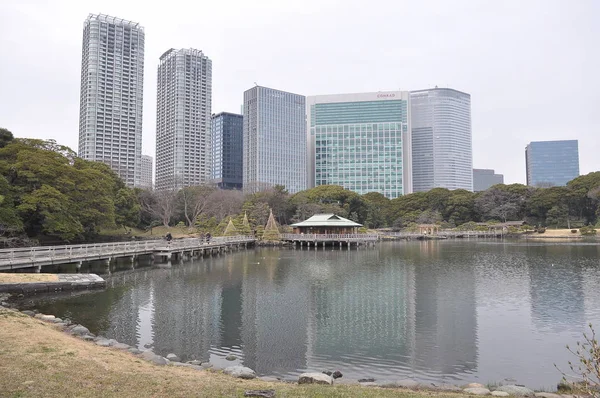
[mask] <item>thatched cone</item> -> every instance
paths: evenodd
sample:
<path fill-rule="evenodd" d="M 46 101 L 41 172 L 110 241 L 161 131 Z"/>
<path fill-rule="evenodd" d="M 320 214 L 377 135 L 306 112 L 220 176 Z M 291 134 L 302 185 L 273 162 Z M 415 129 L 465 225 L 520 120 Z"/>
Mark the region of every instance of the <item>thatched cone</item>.
<path fill-rule="evenodd" d="M 281 237 L 275 220 L 271 209 L 270 211 L 270 215 L 263 234 L 262 239 L 266 241 L 279 241 Z"/>
<path fill-rule="evenodd" d="M 252 235 L 252 230 L 248 220 L 247 214 L 245 211 L 244 216 L 241 229 L 240 228 L 240 233 L 247 236 Z"/>
<path fill-rule="evenodd" d="M 238 231 L 234 225 L 231 218 L 230 219 L 226 228 L 223 234 L 225 236 L 234 236 L 239 235 Z"/>

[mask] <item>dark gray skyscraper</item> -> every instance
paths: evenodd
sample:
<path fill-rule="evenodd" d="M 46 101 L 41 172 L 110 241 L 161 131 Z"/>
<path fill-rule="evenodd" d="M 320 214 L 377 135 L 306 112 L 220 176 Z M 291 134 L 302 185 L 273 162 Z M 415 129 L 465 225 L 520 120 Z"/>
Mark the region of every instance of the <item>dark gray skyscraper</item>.
<path fill-rule="evenodd" d="M 495 171 L 491 169 L 473 169 L 473 182 L 474 192 L 479 192 L 484 191 L 494 185 L 504 183 L 504 176 L 501 174 L 495 174 Z"/>
<path fill-rule="evenodd" d="M 210 153 L 212 66 L 211 60 L 199 50 L 191 49 L 170 49 L 161 56 L 158 71 L 157 98 L 156 155 L 155 189 L 160 190 L 181 188 L 187 186 L 193 186 L 208 182 L 210 175 L 211 158 Z"/>
<path fill-rule="evenodd" d="M 549 141 L 531 142 L 526 148 L 526 163 L 527 185 L 532 186 L 544 187 L 555 186 L 564 186 L 571 180 L 579 176 L 579 165 L 578 144 L 578 140 L 563 140 L 561 141 Z"/>
<path fill-rule="evenodd" d="M 211 182 L 224 189 L 242 189 L 243 179 L 243 116 L 238 114 L 223 112 L 212 116 L 212 171 Z"/>
<path fill-rule="evenodd" d="M 471 117 L 471 100 L 470 95 L 456 90 L 445 88 L 433 88 L 435 89 L 420 90 L 411 92 L 412 165 L 413 175 L 413 192 L 420 192 L 427 191 L 433 188 L 462 189 L 473 191 L 472 148 Z"/>
<path fill-rule="evenodd" d="M 79 156 L 84 159 L 106 163 L 119 175 L 128 186 L 140 186 L 141 172 L 142 124 L 144 59 L 144 29 L 137 23 L 110 16 L 90 14 L 84 24 L 82 54 L 79 136 Z"/>
<path fill-rule="evenodd" d="M 256 86 L 244 92 L 244 141 L 243 145 L 244 155 L 244 164 L 243 187 L 245 192 L 256 192 L 277 185 L 283 185 L 292 194 L 307 188 L 307 147 L 305 105 L 306 100 L 304 96 L 264 87 Z"/>

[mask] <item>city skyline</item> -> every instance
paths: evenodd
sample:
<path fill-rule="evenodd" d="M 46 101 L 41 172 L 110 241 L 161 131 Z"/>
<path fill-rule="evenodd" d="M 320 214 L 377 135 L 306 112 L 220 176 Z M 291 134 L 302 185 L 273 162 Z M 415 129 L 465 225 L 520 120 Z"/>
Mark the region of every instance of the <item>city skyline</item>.
<path fill-rule="evenodd" d="M 276 8 L 260 1 L 252 6 L 240 2 L 236 7 L 227 7 L 227 24 L 220 18 L 213 18 L 200 27 L 191 15 L 178 15 L 175 8 L 167 10 L 110 0 L 86 4 L 52 3 L 6 4 L 0 16 L 0 42 L 14 61 L 0 66 L 0 86 L 15 94 L 0 103 L 0 123 L 19 137 L 54 139 L 76 150 L 78 139 L 79 77 L 81 73 L 81 21 L 92 11 L 138 21 L 148 33 L 145 62 L 152 65 L 164 50 L 173 46 L 202 48 L 215 62 L 215 90 L 213 112 L 239 112 L 242 92 L 254 82 L 310 96 L 334 92 L 363 92 L 394 89 L 411 90 L 437 86 L 450 87 L 470 93 L 473 101 L 473 167 L 494 169 L 504 174 L 506 183 L 526 182 L 522 148 L 531 141 L 577 138 L 580 142 L 581 175 L 599 169 L 595 154 L 600 150 L 600 144 L 595 138 L 599 117 L 596 113 L 600 81 L 595 72 L 600 60 L 593 48 L 593 38 L 599 34 L 592 17 L 600 10 L 600 4 L 590 1 L 571 3 L 556 1 L 543 2 L 544 18 L 539 18 L 539 4 L 521 4 L 513 0 L 492 6 L 466 1 L 455 7 L 443 2 L 429 2 L 423 5 L 382 2 L 388 12 L 377 12 L 381 7 L 364 8 L 338 7 L 337 1 L 320 2 L 319 13 L 306 13 L 310 5 L 279 4 Z M 145 78 L 144 91 L 143 154 L 154 155 L 156 86 L 153 78 Z M 388 36 L 392 32 L 412 38 L 401 43 L 387 38 L 372 47 L 370 38 Z M 249 34 L 255 42 L 271 43 L 268 48 L 247 46 L 239 41 L 240 34 Z M 561 118 L 555 118 L 551 99 L 568 98 L 561 106 Z M 349 22 L 332 31 L 326 22 L 335 16 Z M 432 28 L 410 36 L 422 20 L 430 20 Z M 208 4 L 202 10 L 217 16 L 223 5 Z M 370 21 L 360 33 L 351 30 L 355 21 Z M 388 24 L 394 14 L 403 15 L 403 25 Z M 12 35 L 21 25 L 32 28 L 17 36 Z M 31 53 L 36 53 L 43 62 L 32 62 Z M 282 32 L 271 44 L 273 29 Z M 377 54 L 387 53 L 385 63 Z M 251 61 L 239 68 L 242 59 Z M 361 61 L 347 63 L 350 58 Z M 318 45 L 312 44 L 319 37 Z"/>

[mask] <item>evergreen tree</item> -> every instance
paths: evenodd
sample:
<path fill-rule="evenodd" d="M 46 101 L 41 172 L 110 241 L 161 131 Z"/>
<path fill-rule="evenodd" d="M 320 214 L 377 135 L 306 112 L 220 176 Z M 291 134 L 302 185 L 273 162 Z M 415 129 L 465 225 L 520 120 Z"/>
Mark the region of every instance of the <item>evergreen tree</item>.
<path fill-rule="evenodd" d="M 277 224 L 274 218 L 272 210 L 271 209 L 269 217 L 262 236 L 262 239 L 266 241 L 279 241 L 281 237 Z"/>

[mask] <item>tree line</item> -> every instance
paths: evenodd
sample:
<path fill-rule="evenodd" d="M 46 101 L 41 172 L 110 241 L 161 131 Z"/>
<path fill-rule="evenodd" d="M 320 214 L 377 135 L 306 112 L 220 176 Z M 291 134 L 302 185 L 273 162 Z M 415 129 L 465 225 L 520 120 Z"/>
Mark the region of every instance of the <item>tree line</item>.
<path fill-rule="evenodd" d="M 407 228 L 415 224 L 434 223 L 450 228 L 473 222 L 524 220 L 530 225 L 568 228 L 596 224 L 600 216 L 600 171 L 575 178 L 563 187 L 534 188 L 520 184 L 496 185 L 483 192 L 475 193 L 468 191 L 439 188 L 389 199 L 376 192 L 361 195 L 338 186 L 326 185 L 291 194 L 282 186 L 247 195 L 235 190 L 223 190 L 211 185 L 191 186 L 179 190 L 149 191 L 128 188 L 106 164 L 79 159 L 72 150 L 51 140 L 15 139 L 8 130 L 0 129 L 0 235 L 3 239 L 50 238 L 61 241 L 94 241 L 102 229 L 132 227 L 148 230 L 156 226 L 180 226 L 203 232 L 221 234 L 230 220 L 241 228 L 245 215 L 252 229 L 260 231 L 267 221 L 271 208 L 278 223 L 284 226 L 301 221 L 317 213 L 334 213 L 373 228 Z"/>

